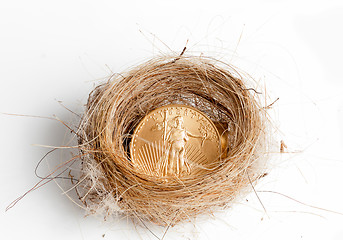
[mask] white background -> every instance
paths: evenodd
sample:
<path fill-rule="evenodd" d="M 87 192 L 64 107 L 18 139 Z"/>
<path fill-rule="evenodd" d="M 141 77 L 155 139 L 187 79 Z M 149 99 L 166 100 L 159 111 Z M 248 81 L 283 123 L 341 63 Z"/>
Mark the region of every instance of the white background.
<path fill-rule="evenodd" d="M 58 101 L 74 111 L 81 113 L 89 92 L 94 86 L 103 81 L 113 72 L 120 72 L 133 65 L 160 53 L 180 52 L 188 41 L 186 54 L 197 55 L 201 53 L 223 59 L 249 73 L 269 94 L 267 104 L 279 97 L 270 113 L 278 130 L 272 132 L 277 141 L 284 140 L 290 153 L 274 154 L 270 164 L 272 172 L 256 186 L 257 190 L 275 191 L 310 205 L 343 213 L 342 173 L 343 167 L 342 153 L 343 141 L 343 60 L 343 4 L 338 1 L 216 1 L 154 1 L 150 0 L 138 1 L 72 1 L 15 0 L 0 2 L 0 112 L 45 116 L 50 117 L 54 115 L 71 124 L 77 124 L 77 118 L 61 106 Z M 17 197 L 24 193 L 38 181 L 34 174 L 34 169 L 38 161 L 49 149 L 32 145 L 39 144 L 59 146 L 67 143 L 66 130 L 59 122 L 46 119 L 1 115 L 0 220 L 0 239 L 156 239 L 148 230 L 119 219 L 104 223 L 101 218 L 84 217 L 84 212 L 67 199 L 57 185 L 51 183 L 28 195 L 12 209 L 5 213 L 6 206 Z M 266 209 L 267 215 L 254 194 L 241 199 L 229 210 L 211 217 L 204 217 L 190 224 L 179 225 L 169 230 L 164 239 L 343 239 L 343 216 L 303 205 L 277 193 L 258 193 Z M 49 162 L 59 161 L 66 156 L 57 154 L 50 157 Z M 164 229 L 151 226 L 152 230 L 161 238 Z M 44 163 L 40 170 L 43 175 L 48 170 Z"/>

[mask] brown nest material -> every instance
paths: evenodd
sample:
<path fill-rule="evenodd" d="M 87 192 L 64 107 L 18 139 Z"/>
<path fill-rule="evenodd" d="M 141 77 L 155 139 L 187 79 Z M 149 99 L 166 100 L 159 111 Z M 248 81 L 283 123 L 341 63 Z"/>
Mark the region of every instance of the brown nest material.
<path fill-rule="evenodd" d="M 248 88 L 241 75 L 229 65 L 211 58 L 202 57 L 170 56 L 155 58 L 140 65 L 127 72 L 113 76 L 108 82 L 97 87 L 90 95 L 87 105 L 87 110 L 80 123 L 79 140 L 82 158 L 82 175 L 77 187 L 82 201 L 89 213 L 98 213 L 106 216 L 118 213 L 144 221 L 149 221 L 162 225 L 167 225 L 194 218 L 197 214 L 208 214 L 219 208 L 231 206 L 235 198 L 241 194 L 243 189 L 253 189 L 252 185 L 261 175 L 261 160 L 265 160 L 265 129 L 266 121 L 265 112 L 258 102 L 258 92 L 252 88 Z M 202 173 L 192 174 L 178 182 L 166 182 L 138 171 L 131 163 L 129 145 L 134 129 L 145 116 L 154 109 L 171 104 L 179 104 L 191 106 L 203 112 L 218 126 L 222 134 L 227 134 L 226 154 L 212 170 Z"/>

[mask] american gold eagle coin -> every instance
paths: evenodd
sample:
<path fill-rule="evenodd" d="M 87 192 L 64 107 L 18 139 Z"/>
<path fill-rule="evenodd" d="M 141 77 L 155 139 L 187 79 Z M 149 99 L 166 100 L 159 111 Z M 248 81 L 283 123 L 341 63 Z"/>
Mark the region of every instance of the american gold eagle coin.
<path fill-rule="evenodd" d="M 210 171 L 217 167 L 222 153 L 222 148 L 221 137 L 215 125 L 210 118 L 200 111 L 192 107 L 183 105 L 167 105 L 154 110 L 144 117 L 137 126 L 133 134 L 130 145 L 130 151 L 131 161 L 134 167 L 139 171 L 148 175 L 164 178 L 181 178 L 190 174 L 198 174 L 206 171 Z"/>

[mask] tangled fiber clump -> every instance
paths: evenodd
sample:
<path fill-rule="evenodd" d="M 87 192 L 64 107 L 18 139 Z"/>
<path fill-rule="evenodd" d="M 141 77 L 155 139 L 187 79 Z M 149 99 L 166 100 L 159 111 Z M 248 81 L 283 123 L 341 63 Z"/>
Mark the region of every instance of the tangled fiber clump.
<path fill-rule="evenodd" d="M 256 90 L 247 87 L 240 74 L 228 65 L 214 59 L 203 57 L 169 56 L 155 58 L 140 65 L 127 72 L 112 77 L 108 82 L 97 87 L 90 95 L 85 113 L 80 124 L 79 141 L 81 151 L 82 171 L 81 182 L 78 186 L 81 200 L 90 213 L 99 213 L 105 216 L 120 213 L 144 221 L 149 221 L 162 225 L 167 225 L 194 218 L 196 215 L 210 213 L 219 207 L 228 207 L 241 192 L 255 182 L 261 175 L 261 161 L 265 159 L 265 140 L 266 119 L 264 109 L 260 106 Z M 227 134 L 226 154 L 212 171 L 199 175 L 191 175 L 179 182 L 164 182 L 153 176 L 149 176 L 137 170 L 130 162 L 129 145 L 133 131 L 143 117 L 156 108 L 170 104 L 181 104 L 194 107 L 205 113 L 212 121 L 220 125 L 222 134 Z"/>

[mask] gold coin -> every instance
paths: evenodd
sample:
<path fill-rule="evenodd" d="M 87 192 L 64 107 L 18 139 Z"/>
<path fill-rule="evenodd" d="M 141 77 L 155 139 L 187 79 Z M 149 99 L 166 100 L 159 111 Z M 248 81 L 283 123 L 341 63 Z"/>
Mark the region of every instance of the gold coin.
<path fill-rule="evenodd" d="M 165 178 L 179 178 L 191 174 L 197 174 L 205 171 L 209 171 L 218 165 L 218 161 L 221 155 L 222 147 L 221 138 L 215 125 L 204 113 L 192 107 L 183 105 L 167 105 L 154 110 L 144 117 L 138 125 L 135 130 L 131 140 L 130 147 L 131 162 L 136 169 L 145 174 Z"/>

